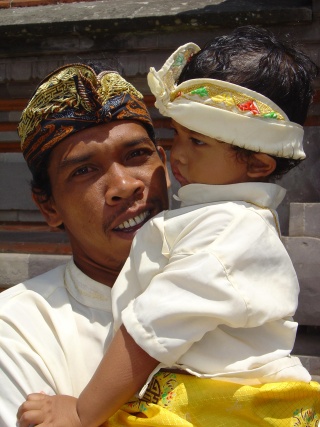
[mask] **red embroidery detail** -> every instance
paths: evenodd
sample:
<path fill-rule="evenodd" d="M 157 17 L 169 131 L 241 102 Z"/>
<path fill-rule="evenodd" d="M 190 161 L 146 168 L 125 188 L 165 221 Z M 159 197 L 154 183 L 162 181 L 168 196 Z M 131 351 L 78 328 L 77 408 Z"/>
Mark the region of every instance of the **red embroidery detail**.
<path fill-rule="evenodd" d="M 187 63 L 189 63 L 194 55 L 194 53 L 191 53 L 187 60 Z"/>
<path fill-rule="evenodd" d="M 240 110 L 243 111 L 250 111 L 255 115 L 261 114 L 253 100 L 251 100 L 237 105 Z"/>

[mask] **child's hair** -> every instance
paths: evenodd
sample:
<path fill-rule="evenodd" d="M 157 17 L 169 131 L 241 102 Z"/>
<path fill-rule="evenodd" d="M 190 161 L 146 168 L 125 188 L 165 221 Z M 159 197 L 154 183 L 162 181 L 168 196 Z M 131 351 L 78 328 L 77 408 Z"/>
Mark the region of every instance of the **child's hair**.
<path fill-rule="evenodd" d="M 308 56 L 285 41 L 280 41 L 270 32 L 266 29 L 250 26 L 236 28 L 231 34 L 215 38 L 207 43 L 198 53 L 193 56 L 180 75 L 179 83 L 195 78 L 211 78 L 230 82 L 248 88 L 266 96 L 278 105 L 281 109 L 285 111 L 290 121 L 303 125 L 307 115 L 308 108 L 313 97 L 312 81 L 316 77 L 318 69 Z"/>
<path fill-rule="evenodd" d="M 252 26 L 244 26 L 236 29 L 228 35 L 216 37 L 207 43 L 198 53 L 194 55 L 184 68 L 180 76 L 178 84 L 188 80 L 202 78 L 210 78 L 225 81 L 239 85 L 255 91 L 267 97 L 277 104 L 287 115 L 290 121 L 303 125 L 307 116 L 308 109 L 314 93 L 312 83 L 318 72 L 318 67 L 308 56 L 287 42 L 276 38 L 274 34 L 266 29 Z M 298 164 L 300 160 L 277 158 L 277 167 L 272 176 L 279 177 Z"/>

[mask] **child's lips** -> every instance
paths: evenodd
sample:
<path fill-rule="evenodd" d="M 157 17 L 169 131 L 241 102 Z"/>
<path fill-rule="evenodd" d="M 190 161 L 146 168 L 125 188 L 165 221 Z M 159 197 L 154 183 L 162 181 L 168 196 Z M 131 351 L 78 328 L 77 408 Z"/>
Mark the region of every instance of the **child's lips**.
<path fill-rule="evenodd" d="M 180 184 L 181 186 L 188 185 L 189 183 L 181 174 L 177 169 L 173 169 L 172 172 L 175 178 Z"/>

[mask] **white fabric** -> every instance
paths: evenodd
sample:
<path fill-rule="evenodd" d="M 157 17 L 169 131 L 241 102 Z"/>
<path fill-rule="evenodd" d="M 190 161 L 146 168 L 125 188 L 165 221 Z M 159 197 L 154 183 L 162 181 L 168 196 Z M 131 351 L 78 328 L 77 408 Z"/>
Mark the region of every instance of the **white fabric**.
<path fill-rule="evenodd" d="M 199 376 L 217 378 L 251 384 L 287 380 L 310 381 L 310 376 L 297 358 L 289 356 L 294 344 L 297 326 L 292 317 L 296 310 L 299 288 L 295 270 L 277 232 L 276 213 L 269 210 L 276 208 L 284 196 L 285 190 L 277 185 L 261 183 L 244 183 L 240 184 L 214 186 L 199 184 L 191 184 L 180 188 L 179 195 L 183 207 L 177 210 L 161 213 L 142 228 L 134 240 L 130 256 L 112 290 L 112 302 L 116 329 L 123 323 L 131 336 L 143 349 L 160 362 L 159 367 L 178 367 Z"/>
<path fill-rule="evenodd" d="M 158 72 L 152 66 L 148 75 L 148 83 L 151 91 L 156 99 L 155 105 L 162 115 L 170 117 L 180 124 L 191 130 L 236 146 L 257 152 L 261 152 L 280 157 L 298 159 L 306 158 L 303 149 L 303 139 L 304 131 L 302 126 L 289 120 L 284 111 L 268 98 L 252 90 L 227 82 L 219 80 L 202 78 L 189 80 L 177 85 L 178 79 L 190 56 L 201 49 L 194 43 L 187 43 L 176 50 L 167 60 Z M 266 118 L 262 115 L 257 116 L 249 111 L 245 113 L 235 106 L 237 102 L 232 107 L 223 101 L 218 104 L 209 96 L 195 96 L 186 95 L 189 89 L 211 86 L 221 87 L 220 98 L 226 96 L 232 99 L 237 98 L 237 94 L 243 94 L 254 101 L 261 102 L 282 116 L 282 120 Z M 176 94 L 180 94 L 177 98 Z"/>
<path fill-rule="evenodd" d="M 93 374 L 103 355 L 104 349 L 112 340 L 113 320 L 111 308 L 111 292 L 110 288 L 92 280 L 84 274 L 70 261 L 66 266 L 62 266 L 45 274 L 13 287 L 0 293 L 0 427 L 15 427 L 17 410 L 29 393 L 43 391 L 49 394 L 66 394 L 78 396 Z"/>

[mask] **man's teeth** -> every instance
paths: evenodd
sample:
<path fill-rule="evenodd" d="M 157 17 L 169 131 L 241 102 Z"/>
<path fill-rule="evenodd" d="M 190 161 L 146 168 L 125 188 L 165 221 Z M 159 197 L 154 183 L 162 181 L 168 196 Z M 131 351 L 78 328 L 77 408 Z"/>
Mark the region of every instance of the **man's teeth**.
<path fill-rule="evenodd" d="M 135 216 L 135 217 L 123 222 L 123 223 L 118 226 L 117 229 L 125 229 L 136 226 L 137 225 L 141 223 L 148 217 L 149 213 L 149 211 L 145 212 L 144 212 L 139 215 Z"/>

